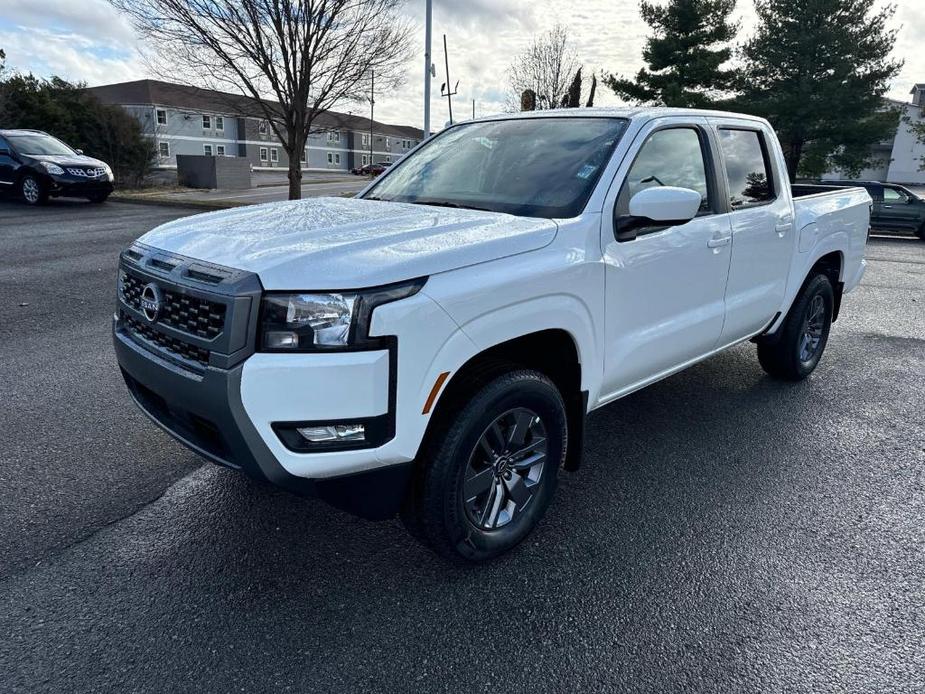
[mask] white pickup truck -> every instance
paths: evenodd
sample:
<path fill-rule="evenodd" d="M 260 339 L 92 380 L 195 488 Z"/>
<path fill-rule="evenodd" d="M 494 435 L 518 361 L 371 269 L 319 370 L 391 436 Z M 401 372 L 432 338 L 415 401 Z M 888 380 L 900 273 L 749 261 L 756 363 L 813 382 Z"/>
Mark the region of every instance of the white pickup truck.
<path fill-rule="evenodd" d="M 576 469 L 581 459 L 585 416 L 591 411 L 745 340 L 757 343 L 758 362 L 771 377 L 794 380 L 808 377 L 820 360 L 843 297 L 863 277 L 871 200 L 863 189 L 841 189 L 794 200 L 779 143 L 766 120 L 726 113 L 661 109 L 582 109 L 503 116 L 456 124 L 423 143 L 354 198 L 295 200 L 181 218 L 148 232 L 121 254 L 114 332 L 116 354 L 131 394 L 149 418 L 205 458 L 373 519 L 399 516 L 414 535 L 444 555 L 478 562 L 510 549 L 532 531 L 550 503 L 561 468 Z"/>

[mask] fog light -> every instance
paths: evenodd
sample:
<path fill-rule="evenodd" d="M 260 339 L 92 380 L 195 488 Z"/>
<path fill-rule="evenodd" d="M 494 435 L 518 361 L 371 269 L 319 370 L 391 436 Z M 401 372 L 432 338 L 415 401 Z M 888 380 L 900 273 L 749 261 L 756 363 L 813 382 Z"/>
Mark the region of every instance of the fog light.
<path fill-rule="evenodd" d="M 326 425 L 297 428 L 298 433 L 309 442 L 316 443 L 345 442 L 365 441 L 365 426 L 362 424 L 336 424 L 334 425 Z"/>

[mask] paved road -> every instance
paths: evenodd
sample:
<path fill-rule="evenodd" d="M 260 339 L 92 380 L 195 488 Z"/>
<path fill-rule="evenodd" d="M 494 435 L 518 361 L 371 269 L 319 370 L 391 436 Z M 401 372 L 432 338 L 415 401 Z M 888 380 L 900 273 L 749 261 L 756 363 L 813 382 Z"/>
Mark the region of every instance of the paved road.
<path fill-rule="evenodd" d="M 869 273 L 859 291 L 847 298 L 821 367 L 807 383 L 784 386 L 765 378 L 747 344 L 605 408 L 590 419 L 585 468 L 564 478 L 548 517 L 526 545 L 492 565 L 466 570 L 447 565 L 411 541 L 395 522 L 372 524 L 248 481 L 228 470 L 202 464 L 136 415 L 119 381 L 108 339 L 117 249 L 145 230 L 189 211 L 113 204 L 98 207 L 60 203 L 36 211 L 0 202 L 0 401 L 4 405 L 0 425 L 0 692 L 319 691 L 921 691 L 925 666 L 925 243 L 905 239 L 871 241 Z"/>

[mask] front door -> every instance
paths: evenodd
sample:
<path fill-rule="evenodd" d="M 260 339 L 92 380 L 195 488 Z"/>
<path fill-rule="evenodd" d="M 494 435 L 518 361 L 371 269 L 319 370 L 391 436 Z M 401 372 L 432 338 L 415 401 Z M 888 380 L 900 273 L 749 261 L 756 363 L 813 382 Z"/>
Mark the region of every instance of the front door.
<path fill-rule="evenodd" d="M 888 229 L 899 229 L 918 228 L 919 218 L 919 211 L 916 206 L 912 204 L 912 198 L 902 191 L 885 185 L 883 191 L 883 199 L 880 205 L 880 225 Z"/>
<path fill-rule="evenodd" d="M 730 230 L 728 216 L 721 212 L 714 166 L 713 144 L 703 119 L 670 119 L 659 119 L 642 130 L 635 140 L 642 143 L 628 169 L 623 165 L 617 179 L 625 181 L 615 197 L 608 197 L 602 228 L 602 242 L 605 267 L 605 358 L 602 400 L 610 399 L 643 385 L 713 350 L 722 331 L 724 312 L 724 294 L 730 261 Z M 680 226 L 653 226 L 642 229 L 634 240 L 619 242 L 613 236 L 613 217 L 628 214 L 630 197 L 644 188 L 661 185 L 684 187 L 701 193 L 703 201 L 699 216 Z"/>

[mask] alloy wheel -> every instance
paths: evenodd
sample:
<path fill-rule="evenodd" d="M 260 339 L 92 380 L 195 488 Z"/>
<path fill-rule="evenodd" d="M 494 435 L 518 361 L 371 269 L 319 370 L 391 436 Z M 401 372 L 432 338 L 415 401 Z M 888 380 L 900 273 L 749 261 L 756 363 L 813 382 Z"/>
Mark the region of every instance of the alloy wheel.
<path fill-rule="evenodd" d="M 40 190 L 39 185 L 33 178 L 29 177 L 22 182 L 22 190 L 23 196 L 28 203 L 35 204 L 40 199 Z"/>
<path fill-rule="evenodd" d="M 515 520 L 529 505 L 533 499 L 544 471 L 547 457 L 547 434 L 542 421 L 536 413 L 526 408 L 517 408 L 508 411 L 496 418 L 483 432 L 470 455 L 465 474 L 463 489 L 463 501 L 468 519 L 480 529 L 490 531 L 507 525 Z"/>
<path fill-rule="evenodd" d="M 816 294 L 811 301 L 807 310 L 799 346 L 799 357 L 801 362 L 808 363 L 815 357 L 821 343 L 825 327 L 825 301 L 822 295 Z"/>

